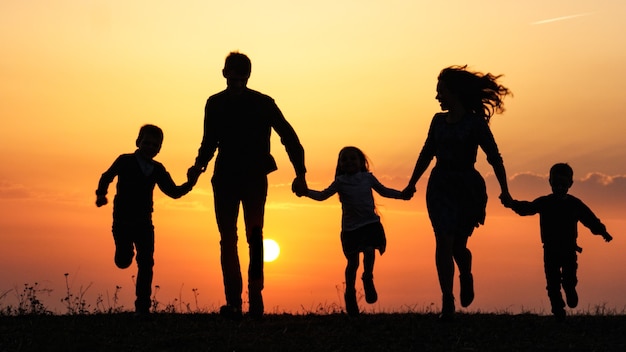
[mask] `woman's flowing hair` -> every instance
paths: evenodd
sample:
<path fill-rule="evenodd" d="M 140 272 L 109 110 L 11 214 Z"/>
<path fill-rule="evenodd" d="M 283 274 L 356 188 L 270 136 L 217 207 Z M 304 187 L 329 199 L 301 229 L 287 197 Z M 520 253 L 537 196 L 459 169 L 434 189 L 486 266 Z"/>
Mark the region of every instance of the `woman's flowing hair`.
<path fill-rule="evenodd" d="M 512 95 L 512 92 L 506 87 L 497 82 L 502 75 L 494 75 L 490 73 L 484 74 L 480 72 L 471 71 L 467 69 L 467 65 L 462 66 L 451 66 L 443 69 L 438 76 L 439 81 L 445 82 L 446 87 L 459 98 L 464 107 L 473 113 L 481 116 L 488 122 L 495 113 L 501 113 L 505 111 L 503 100 L 505 96 Z"/>

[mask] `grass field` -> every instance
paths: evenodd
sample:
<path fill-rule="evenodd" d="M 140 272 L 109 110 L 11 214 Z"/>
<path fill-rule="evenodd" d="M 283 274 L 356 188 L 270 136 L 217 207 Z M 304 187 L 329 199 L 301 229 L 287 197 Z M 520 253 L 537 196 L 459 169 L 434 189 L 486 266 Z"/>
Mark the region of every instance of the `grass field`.
<path fill-rule="evenodd" d="M 131 313 L 110 314 L 34 315 L 0 316 L 0 351 L 276 351 L 558 351 L 567 350 L 590 351 L 626 351 L 626 315 L 572 315 L 560 323 L 550 316 L 527 314 L 458 314 L 453 322 L 441 322 L 436 313 L 363 314 L 357 318 L 351 318 L 341 313 L 318 315 L 269 314 L 261 321 L 246 319 L 237 322 L 226 320 L 214 313 L 190 314 L 155 313 L 148 320 L 136 320 Z"/>

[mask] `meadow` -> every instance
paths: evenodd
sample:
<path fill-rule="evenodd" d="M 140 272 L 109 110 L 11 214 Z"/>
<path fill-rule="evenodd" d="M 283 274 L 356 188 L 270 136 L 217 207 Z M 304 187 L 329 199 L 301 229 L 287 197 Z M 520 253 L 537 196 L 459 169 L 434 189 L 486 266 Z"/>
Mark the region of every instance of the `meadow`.
<path fill-rule="evenodd" d="M 439 321 L 437 310 L 429 308 L 390 313 L 363 314 L 355 318 L 347 316 L 340 306 L 321 306 L 313 311 L 296 314 L 275 312 L 268 314 L 261 321 L 245 317 L 239 321 L 226 320 L 214 311 L 208 311 L 180 302 L 164 305 L 154 302 L 153 313 L 146 319 L 138 319 L 127 309 L 101 300 L 92 306 L 83 300 L 80 293 L 75 293 L 68 289 L 63 299 L 66 309 L 65 313 L 51 313 L 37 296 L 44 293 L 35 285 L 25 285 L 21 291 L 3 292 L 0 298 L 0 351 L 259 351 L 546 351 L 567 350 L 590 351 L 626 351 L 626 314 L 599 306 L 591 311 L 571 315 L 564 321 L 557 321 L 551 315 L 529 313 L 511 314 L 506 312 L 490 313 L 477 312 L 458 314 L 452 322 Z M 18 304 L 2 304 L 2 300 L 9 292 L 18 296 Z"/>

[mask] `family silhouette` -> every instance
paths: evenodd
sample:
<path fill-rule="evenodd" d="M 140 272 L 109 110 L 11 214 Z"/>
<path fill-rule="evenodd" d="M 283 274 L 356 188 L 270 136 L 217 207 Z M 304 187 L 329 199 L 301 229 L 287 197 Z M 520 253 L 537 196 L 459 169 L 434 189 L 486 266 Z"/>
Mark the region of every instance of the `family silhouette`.
<path fill-rule="evenodd" d="M 108 185 L 117 177 L 116 194 L 114 199 L 112 232 L 115 244 L 114 264 L 123 269 L 129 267 L 135 256 L 137 264 L 135 314 L 139 317 L 149 316 L 154 259 L 153 191 L 156 184 L 169 197 L 178 198 L 190 192 L 215 156 L 212 182 L 216 221 L 220 236 L 220 256 L 226 304 L 220 308 L 220 315 L 237 321 L 243 317 L 242 304 L 243 283 L 238 250 L 237 220 L 242 206 L 249 255 L 248 280 L 248 316 L 260 320 L 264 315 L 263 226 L 269 174 L 278 169 L 270 150 L 270 138 L 272 130 L 278 134 L 295 172 L 292 189 L 296 196 L 322 201 L 337 193 L 342 206 L 340 242 L 347 261 L 345 272 L 345 309 L 349 316 L 359 316 L 359 309 L 356 297 L 356 281 L 361 252 L 364 258 L 362 279 L 366 302 L 372 304 L 378 300 L 373 274 L 376 249 L 381 256 L 386 250 L 387 239 L 374 203 L 373 190 L 383 197 L 408 200 L 414 196 L 417 182 L 435 159 L 426 188 L 426 204 L 435 238 L 435 262 L 442 296 L 441 319 L 449 322 L 455 315 L 454 275 L 456 263 L 459 273 L 461 307 L 469 307 L 475 295 L 471 253 L 467 245 L 474 229 L 484 224 L 486 216 L 487 192 L 485 181 L 475 167 L 479 146 L 492 167 L 500 187 L 502 204 L 520 215 L 540 214 L 540 229 L 544 250 L 544 263 L 548 294 L 554 316 L 561 320 L 566 316 L 561 290 L 565 291 L 567 306 L 577 307 L 577 222 L 581 223 L 609 242 L 612 238 L 595 214 L 579 199 L 567 193 L 573 182 L 573 170 L 565 163 L 556 164 L 550 171 L 550 184 L 554 193 L 530 201 L 514 200 L 509 192 L 503 159 L 489 125 L 491 116 L 504 111 L 504 98 L 512 92 L 498 81 L 501 76 L 469 70 L 466 66 L 447 66 L 438 75 L 436 90 L 441 112 L 435 113 L 407 186 L 402 191 L 386 187 L 369 171 L 369 160 L 360 148 L 346 146 L 339 152 L 334 181 L 324 190 L 312 190 L 307 187 L 304 149 L 295 131 L 271 97 L 246 87 L 251 71 L 251 61 L 245 54 L 235 51 L 228 54 L 222 72 L 227 88 L 207 98 L 204 113 L 204 132 L 195 162 L 187 171 L 187 181 L 178 187 L 162 164 L 154 160 L 163 143 L 163 131 L 155 125 L 143 125 L 139 132 L 134 153 L 120 155 L 101 176 L 96 193 L 97 207 L 107 204 Z"/>

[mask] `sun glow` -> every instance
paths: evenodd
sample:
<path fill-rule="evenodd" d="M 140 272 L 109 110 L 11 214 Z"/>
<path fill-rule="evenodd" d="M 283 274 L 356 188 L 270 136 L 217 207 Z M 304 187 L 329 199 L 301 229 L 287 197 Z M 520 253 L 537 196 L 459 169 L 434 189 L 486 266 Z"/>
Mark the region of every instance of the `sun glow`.
<path fill-rule="evenodd" d="M 264 261 L 267 262 L 271 262 L 275 261 L 278 257 L 280 253 L 280 248 L 278 244 L 275 240 L 269 239 L 265 239 L 263 240 L 264 246 Z"/>

